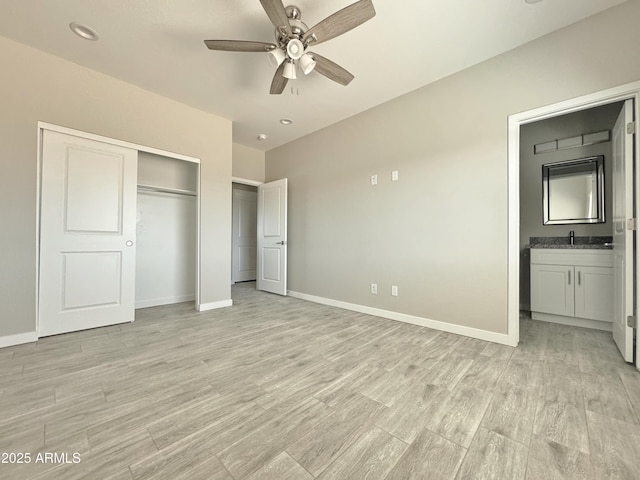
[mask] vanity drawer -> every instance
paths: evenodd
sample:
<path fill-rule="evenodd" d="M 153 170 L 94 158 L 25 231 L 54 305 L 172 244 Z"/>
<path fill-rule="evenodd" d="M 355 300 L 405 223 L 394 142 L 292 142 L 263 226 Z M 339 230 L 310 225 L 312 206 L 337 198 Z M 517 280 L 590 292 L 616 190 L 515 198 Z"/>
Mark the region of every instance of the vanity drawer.
<path fill-rule="evenodd" d="M 611 250 L 591 249 L 561 249 L 531 248 L 531 264 L 554 265 L 567 265 L 582 266 L 605 267 L 613 267 L 613 256 Z"/>

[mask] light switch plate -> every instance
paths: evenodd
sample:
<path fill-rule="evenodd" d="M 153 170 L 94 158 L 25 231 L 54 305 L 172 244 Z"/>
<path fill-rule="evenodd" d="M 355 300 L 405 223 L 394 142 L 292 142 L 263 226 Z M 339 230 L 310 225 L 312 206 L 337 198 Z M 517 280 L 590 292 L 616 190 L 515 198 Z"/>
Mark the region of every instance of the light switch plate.
<path fill-rule="evenodd" d="M 373 174 L 375 175 L 371 175 L 371 185 L 377 185 L 378 181 L 378 177 L 377 174 Z"/>
<path fill-rule="evenodd" d="M 399 177 L 399 173 L 398 170 L 395 170 L 391 172 L 391 180 L 394 181 L 398 181 Z"/>

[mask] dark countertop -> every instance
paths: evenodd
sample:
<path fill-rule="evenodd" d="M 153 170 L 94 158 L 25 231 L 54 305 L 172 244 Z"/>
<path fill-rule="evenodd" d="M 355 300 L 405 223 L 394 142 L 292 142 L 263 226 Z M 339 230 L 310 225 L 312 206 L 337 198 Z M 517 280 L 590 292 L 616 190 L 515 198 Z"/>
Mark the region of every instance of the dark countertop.
<path fill-rule="evenodd" d="M 609 250 L 613 249 L 613 244 L 576 244 L 572 245 L 566 244 L 532 244 L 526 246 L 527 248 L 550 249 L 594 249 Z"/>
<path fill-rule="evenodd" d="M 609 250 L 613 249 L 613 238 L 610 236 L 582 236 L 584 237 L 575 236 L 573 245 L 569 244 L 569 236 L 563 237 L 530 237 L 529 245 L 525 246 L 528 248 L 557 249 L 600 249 Z"/>

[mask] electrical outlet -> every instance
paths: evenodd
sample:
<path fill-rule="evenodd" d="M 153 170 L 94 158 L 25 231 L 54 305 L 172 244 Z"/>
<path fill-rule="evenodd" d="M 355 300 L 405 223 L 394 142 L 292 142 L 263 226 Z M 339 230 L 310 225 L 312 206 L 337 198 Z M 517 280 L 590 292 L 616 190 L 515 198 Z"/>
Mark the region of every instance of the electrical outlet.
<path fill-rule="evenodd" d="M 371 294 L 377 294 L 377 285 L 376 283 L 372 283 L 370 287 Z"/>
<path fill-rule="evenodd" d="M 398 181 L 399 177 L 399 173 L 398 170 L 395 170 L 391 172 L 391 180 L 394 181 Z"/>
<path fill-rule="evenodd" d="M 377 174 L 373 174 L 375 175 L 371 175 L 370 179 L 371 183 L 372 186 L 377 185 L 378 181 L 378 177 Z"/>
<path fill-rule="evenodd" d="M 391 295 L 394 296 L 398 296 L 398 286 L 395 286 L 395 285 L 391 287 Z"/>

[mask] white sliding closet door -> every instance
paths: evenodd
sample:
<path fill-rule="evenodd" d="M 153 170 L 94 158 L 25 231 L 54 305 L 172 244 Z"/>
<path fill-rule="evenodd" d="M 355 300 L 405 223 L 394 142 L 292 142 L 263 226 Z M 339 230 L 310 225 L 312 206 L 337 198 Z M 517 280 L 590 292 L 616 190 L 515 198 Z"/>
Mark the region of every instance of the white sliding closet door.
<path fill-rule="evenodd" d="M 39 301 L 39 336 L 44 336 L 134 321 L 135 270 L 137 150 L 45 130 L 43 134 L 42 153 Z"/>

